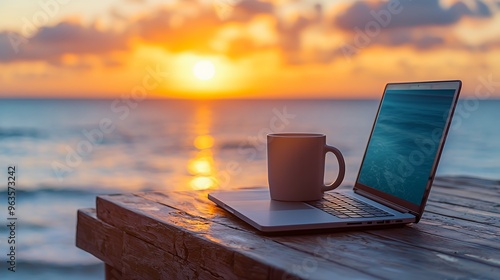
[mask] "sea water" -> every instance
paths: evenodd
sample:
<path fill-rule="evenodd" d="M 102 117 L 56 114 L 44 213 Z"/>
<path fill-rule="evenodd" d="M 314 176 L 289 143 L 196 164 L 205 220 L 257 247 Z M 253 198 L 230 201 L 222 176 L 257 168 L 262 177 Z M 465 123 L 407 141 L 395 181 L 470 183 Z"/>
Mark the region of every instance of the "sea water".
<path fill-rule="evenodd" d="M 0 100 L 0 279 L 90 279 L 103 277 L 103 265 L 98 259 L 75 247 L 76 210 L 82 208 L 95 207 L 95 196 L 99 194 L 120 193 L 154 190 L 196 190 L 208 188 L 231 189 L 246 186 L 263 186 L 267 185 L 266 148 L 266 134 L 273 132 L 317 132 L 327 134 L 327 143 L 341 149 L 346 161 L 346 182 L 353 182 L 356 178 L 378 106 L 378 100 L 273 100 L 209 101 L 147 100 L 140 102 L 129 100 Z M 436 176 L 472 176 L 500 180 L 500 130 L 498 124 L 500 117 L 500 100 L 463 101 L 459 103 Z M 16 166 L 16 273 L 8 271 L 6 242 L 10 233 L 7 227 L 7 166 Z M 337 171 L 335 157 L 327 155 L 326 181 L 334 180 Z"/>

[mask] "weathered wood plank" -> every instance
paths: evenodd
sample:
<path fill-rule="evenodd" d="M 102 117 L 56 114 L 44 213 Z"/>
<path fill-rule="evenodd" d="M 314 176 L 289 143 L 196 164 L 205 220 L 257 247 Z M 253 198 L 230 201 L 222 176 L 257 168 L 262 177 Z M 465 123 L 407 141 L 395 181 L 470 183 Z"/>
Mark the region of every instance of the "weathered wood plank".
<path fill-rule="evenodd" d="M 127 245 L 124 249 L 123 266 L 123 273 L 126 279 L 141 279 L 145 280 L 170 279 L 201 279 L 214 280 L 231 279 L 229 278 L 224 278 L 203 268 L 196 264 L 190 263 L 184 259 L 172 254 L 129 234 L 124 234 L 124 240 Z"/>
<path fill-rule="evenodd" d="M 454 189 L 463 189 L 476 192 L 474 191 L 482 190 L 486 189 L 495 191 L 497 191 L 493 193 L 498 195 L 498 191 L 500 191 L 500 181 L 496 180 L 491 180 L 479 178 L 472 177 L 456 176 L 441 176 L 436 178 L 434 182 L 435 185 L 444 186 Z"/>
<path fill-rule="evenodd" d="M 118 270 L 110 265 L 106 264 L 105 267 L 105 279 L 108 280 L 120 280 L 124 278 L 121 271 Z"/>
<path fill-rule="evenodd" d="M 121 261 L 123 241 L 123 232 L 97 218 L 95 209 L 79 209 L 77 215 L 76 246 L 90 253 L 114 268 L 120 272 L 122 265 Z"/>
<path fill-rule="evenodd" d="M 199 191 L 197 192 L 183 191 L 177 192 L 159 192 L 133 193 L 135 195 L 160 204 L 194 216 L 202 217 L 209 220 L 232 227 L 239 230 L 242 230 L 259 234 L 257 230 L 248 224 L 239 219 L 234 219 L 234 215 L 228 215 L 228 212 L 209 201 L 207 197 L 209 191 Z"/>
<path fill-rule="evenodd" d="M 416 226 L 420 230 L 427 233 L 458 240 L 474 240 L 474 243 L 479 244 L 493 248 L 500 249 L 500 235 L 497 229 L 482 224 L 450 218 L 444 217 L 443 216 L 431 213 L 424 213 L 424 217 Z"/>
<path fill-rule="evenodd" d="M 470 189 L 468 190 L 453 189 L 447 188 L 437 185 L 432 188 L 429 198 L 434 197 L 438 195 L 449 197 L 457 197 L 463 199 L 471 200 L 477 202 L 478 204 L 483 203 L 489 203 L 493 205 L 498 211 L 499 204 L 498 197 L 500 194 L 495 196 L 491 195 L 487 195 L 471 191 Z"/>
<path fill-rule="evenodd" d="M 487 240 L 481 245 L 477 245 L 462 241 L 458 235 L 457 239 L 440 237 L 439 234 L 429 234 L 424 231 L 420 231 L 416 224 L 415 228 L 409 227 L 405 227 L 401 229 L 393 229 L 385 231 L 373 231 L 376 232 L 387 232 L 390 234 L 386 238 L 391 239 L 395 242 L 391 250 L 395 248 L 397 250 L 385 252 L 397 261 L 396 267 L 400 267 L 408 261 L 403 257 L 407 256 L 407 251 L 417 251 L 422 249 L 420 242 L 428 238 L 427 242 L 432 241 L 425 249 L 422 254 L 426 256 L 419 261 L 426 267 L 431 267 L 435 264 L 449 263 L 447 275 L 451 273 L 460 273 L 456 275 L 463 275 L 467 272 L 472 276 L 485 276 L 481 273 L 493 269 L 487 265 L 494 265 L 498 261 L 496 257 L 496 249 L 484 245 L 492 244 Z M 192 206 L 193 200 L 186 199 L 184 195 L 189 197 L 190 193 L 171 193 L 168 195 L 161 193 L 146 193 L 140 195 L 153 201 L 160 202 L 166 205 L 173 204 L 179 199 L 184 202 L 180 204 L 178 209 L 189 213 L 194 216 L 209 218 L 205 213 L 198 211 L 199 208 Z M 356 232 L 354 236 L 371 241 L 374 248 L 380 246 L 381 238 L 366 237 L 363 233 Z M 421 277 L 420 265 L 416 265 L 403 270 L 392 270 L 391 272 L 396 274 L 391 276 L 399 277 L 398 272 L 403 274 L 414 269 Z M 356 259 L 356 254 L 349 259 L 345 255 L 337 256 L 333 254 L 335 261 L 340 257 L 348 259 L 347 264 L 355 262 L 368 267 L 374 263 L 364 263 Z M 380 252 L 366 247 L 364 251 L 368 258 L 377 258 Z M 474 268 L 473 271 L 461 271 L 463 263 L 468 263 L 469 267 Z M 446 260 L 455 260 L 457 257 L 464 258 L 461 264 L 450 262 Z M 405 237 L 399 245 L 394 237 L 400 235 Z M 435 275 L 436 271 L 430 270 L 428 276 Z M 455 248 L 454 252 L 449 250 L 448 251 L 447 247 Z M 439 246 L 439 250 L 433 250 L 433 246 Z M 314 244 L 318 247 L 322 244 Z M 417 248 L 412 248 L 407 246 L 414 246 Z M 398 250 L 401 246 L 404 250 Z M 495 267 L 492 271 L 497 271 Z M 412 262 L 414 265 L 419 263 Z M 382 242 L 390 242 L 385 240 Z M 381 268 L 374 268 L 378 270 Z"/>
<path fill-rule="evenodd" d="M 448 195 L 453 196 L 461 196 L 465 198 L 484 199 L 488 199 L 494 197 L 498 197 L 500 194 L 500 182 L 491 182 L 479 184 L 475 178 L 458 180 L 457 178 L 444 178 L 444 180 L 435 180 L 432 187 L 431 193 L 436 190 L 443 192 Z"/>
<path fill-rule="evenodd" d="M 97 214 L 100 219 L 124 231 L 128 234 L 166 252 L 172 252 L 176 257 L 198 265 L 208 270 L 212 270 L 218 276 L 230 279 L 240 278 L 255 279 L 267 279 L 271 277 L 304 278 L 303 271 L 297 270 L 296 266 L 311 258 L 310 254 L 294 250 L 265 237 L 230 227 L 194 216 L 189 215 L 184 212 L 165 206 L 138 196 L 128 195 L 120 196 L 100 196 L 97 200 Z M 358 279 L 375 278 L 373 276 L 321 258 L 316 258 L 314 270 L 306 269 L 307 275 L 315 279 L 329 279 L 333 276 Z M 213 211 L 217 206 L 212 205 Z"/>
<path fill-rule="evenodd" d="M 448 255 L 449 259 L 454 258 L 462 258 L 459 269 L 463 269 L 463 266 L 467 266 L 467 272 L 471 274 L 475 272 L 478 276 L 484 271 L 488 271 L 489 267 L 468 262 L 466 259 L 473 261 L 478 261 L 494 268 L 491 270 L 500 275 L 500 257 L 498 249 L 474 243 L 475 239 L 466 239 L 460 240 L 426 233 L 422 231 L 415 225 L 406 227 L 398 228 L 391 230 L 370 231 L 370 234 L 397 242 L 403 243 L 417 247 L 418 250 L 425 249 L 436 252 L 441 256 Z"/>
<path fill-rule="evenodd" d="M 478 210 L 461 206 L 446 204 L 448 205 L 442 205 L 430 203 L 426 207 L 426 211 L 430 213 L 435 213 L 441 215 L 455 218 L 469 221 L 482 223 L 492 227 L 499 228 L 500 226 L 500 214 Z"/>
<path fill-rule="evenodd" d="M 500 182 L 468 178 L 446 177 L 436 179 L 424 216 L 420 223 L 403 227 L 384 230 L 346 231 L 303 235 L 281 236 L 263 236 L 252 227 L 216 206 L 207 199 L 207 192 L 152 192 L 130 195 L 100 196 L 97 200 L 97 214 L 91 209 L 85 209 L 78 213 L 77 246 L 93 254 L 106 262 L 106 279 L 305 279 L 360 278 L 418 279 L 427 278 L 462 278 L 495 279 L 500 273 L 500 210 Z M 104 246 L 103 242 L 116 244 Z"/>
<path fill-rule="evenodd" d="M 345 263 L 367 272 L 391 279 L 455 279 L 459 278 L 482 279 L 494 279 L 500 272 L 500 268 L 471 260 L 465 259 L 445 253 L 420 247 L 415 244 L 406 244 L 397 240 L 392 240 L 358 232 L 333 234 L 314 236 L 298 236 L 272 237 L 280 242 L 298 250 L 310 252 L 316 252 L 323 257 L 341 263 Z M 423 238 L 420 242 L 427 242 Z"/>
<path fill-rule="evenodd" d="M 138 195 L 159 203 L 165 205 L 178 205 L 177 207 L 180 211 L 184 211 L 191 215 L 213 220 L 231 227 L 235 227 L 259 234 L 256 230 L 220 209 L 210 212 L 205 208 L 201 208 L 195 204 L 201 203 L 199 199 L 193 200 L 190 196 L 195 196 L 200 197 L 199 193 L 194 194 L 190 192 L 167 193 L 156 192 L 152 193 L 139 193 Z M 471 221 L 456 219 L 429 212 L 424 213 L 424 218 L 419 225 L 425 223 L 425 219 L 429 219 L 435 222 L 431 225 L 442 225 L 450 230 L 443 232 L 442 236 L 447 236 L 457 231 L 463 234 L 474 234 L 476 239 L 484 238 L 483 246 L 489 244 L 495 247 L 495 240 L 500 238 L 495 228 L 481 224 L 476 221 Z M 440 228 L 432 227 L 423 227 L 422 230 L 429 229 L 427 232 L 439 235 Z M 464 237 L 459 234 L 456 240 L 460 240 Z M 182 203 L 177 204 L 176 201 L 181 201 Z M 203 191 L 202 195 L 206 195 Z M 434 204 L 431 200 L 430 204 Z M 204 207 L 207 207 L 206 202 Z"/>
<path fill-rule="evenodd" d="M 500 202 L 496 202 L 494 203 L 485 201 L 481 201 L 474 199 L 470 198 L 466 198 L 447 194 L 433 193 L 429 198 L 428 203 L 432 205 L 440 206 L 445 208 L 449 205 L 468 208 L 481 211 L 486 215 L 491 215 L 495 216 L 500 214 Z"/>

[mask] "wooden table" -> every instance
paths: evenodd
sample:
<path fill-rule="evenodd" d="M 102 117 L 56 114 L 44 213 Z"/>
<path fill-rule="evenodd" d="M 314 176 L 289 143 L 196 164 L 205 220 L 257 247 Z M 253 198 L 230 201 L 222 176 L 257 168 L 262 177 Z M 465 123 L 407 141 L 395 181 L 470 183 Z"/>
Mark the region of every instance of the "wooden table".
<path fill-rule="evenodd" d="M 419 223 L 396 228 L 359 231 L 339 231 L 310 234 L 267 236 L 260 234 L 250 226 L 209 202 L 206 191 L 176 192 L 153 192 L 97 196 L 96 209 L 82 209 L 78 211 L 78 218 L 76 242 L 77 246 L 102 260 L 106 265 L 106 279 L 448 279 L 500 279 L 500 182 L 458 177 L 436 178 L 423 218 Z"/>

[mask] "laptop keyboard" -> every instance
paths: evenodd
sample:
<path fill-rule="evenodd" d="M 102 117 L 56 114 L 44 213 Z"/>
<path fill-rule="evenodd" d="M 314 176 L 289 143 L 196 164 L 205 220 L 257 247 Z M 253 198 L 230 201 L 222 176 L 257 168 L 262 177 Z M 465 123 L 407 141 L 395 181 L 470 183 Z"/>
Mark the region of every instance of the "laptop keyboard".
<path fill-rule="evenodd" d="M 306 202 L 312 206 L 318 208 L 341 219 L 354 218 L 361 218 L 382 217 L 393 216 L 393 215 L 385 211 L 370 205 L 360 200 L 337 193 L 334 195 L 327 193 L 324 194 L 324 199 L 318 201 Z"/>

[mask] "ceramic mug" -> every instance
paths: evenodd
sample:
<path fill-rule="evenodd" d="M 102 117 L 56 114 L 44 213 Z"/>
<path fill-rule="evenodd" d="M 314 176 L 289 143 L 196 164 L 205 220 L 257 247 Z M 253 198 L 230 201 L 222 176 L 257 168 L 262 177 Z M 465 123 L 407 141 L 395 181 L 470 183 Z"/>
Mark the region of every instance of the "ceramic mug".
<path fill-rule="evenodd" d="M 330 190 L 337 188 L 342 182 L 345 175 L 345 161 L 340 151 L 336 148 L 326 144 L 326 135 L 322 134 L 308 133 L 277 133 L 277 134 L 267 134 L 268 179 L 271 199 L 283 201 L 307 201 L 318 200 L 322 198 L 324 192 Z M 337 158 L 339 165 L 339 169 L 337 179 L 332 183 L 328 185 L 324 185 L 324 178 L 325 160 L 327 152 L 332 152 Z"/>

